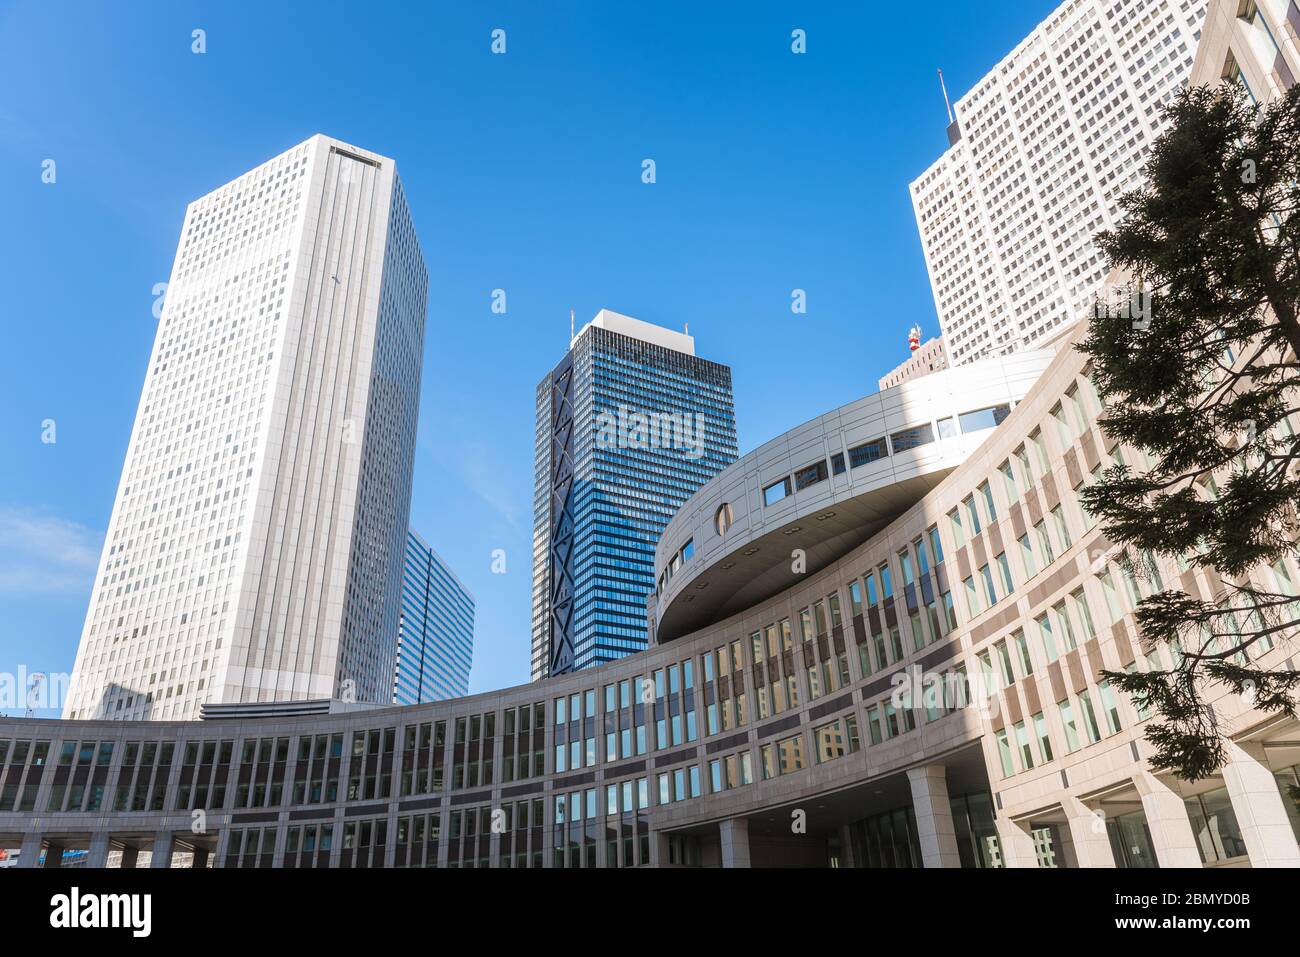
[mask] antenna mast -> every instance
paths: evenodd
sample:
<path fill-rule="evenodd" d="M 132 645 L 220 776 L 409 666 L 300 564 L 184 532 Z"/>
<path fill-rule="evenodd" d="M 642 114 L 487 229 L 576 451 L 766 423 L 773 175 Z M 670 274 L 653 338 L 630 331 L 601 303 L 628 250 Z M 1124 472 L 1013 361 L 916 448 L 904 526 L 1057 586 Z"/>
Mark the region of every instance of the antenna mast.
<path fill-rule="evenodd" d="M 44 673 L 37 672 L 31 676 L 27 696 L 25 717 L 30 718 L 34 717 L 34 711 L 39 699 L 39 693 L 40 687 L 46 676 Z"/>
<path fill-rule="evenodd" d="M 950 126 L 954 120 L 954 116 L 942 72 L 940 67 L 938 74 L 946 106 Z"/>

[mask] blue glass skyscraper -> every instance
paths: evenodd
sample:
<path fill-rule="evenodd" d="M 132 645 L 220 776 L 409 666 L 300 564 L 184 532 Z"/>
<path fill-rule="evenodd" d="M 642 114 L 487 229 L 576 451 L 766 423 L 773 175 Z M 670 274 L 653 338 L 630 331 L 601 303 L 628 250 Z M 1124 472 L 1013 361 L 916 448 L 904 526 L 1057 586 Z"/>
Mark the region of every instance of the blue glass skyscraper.
<path fill-rule="evenodd" d="M 435 551 L 412 530 L 408 530 L 402 589 L 393 702 L 404 705 L 422 703 L 467 695 L 473 652 L 474 599 Z"/>
<path fill-rule="evenodd" d="M 647 647 L 646 597 L 655 587 L 654 551 L 660 533 L 680 506 L 705 482 L 736 459 L 737 447 L 730 367 L 696 357 L 691 336 L 603 310 L 571 340 L 569 352 L 536 388 L 536 415 L 532 645 L 531 673 L 534 679 L 598 665 Z"/>

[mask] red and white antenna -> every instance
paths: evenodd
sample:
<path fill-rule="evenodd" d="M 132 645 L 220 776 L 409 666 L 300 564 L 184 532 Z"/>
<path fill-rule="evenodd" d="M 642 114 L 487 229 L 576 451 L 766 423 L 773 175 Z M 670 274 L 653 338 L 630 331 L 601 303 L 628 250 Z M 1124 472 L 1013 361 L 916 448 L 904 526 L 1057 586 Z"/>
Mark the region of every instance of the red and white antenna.
<path fill-rule="evenodd" d="M 914 352 L 920 348 L 921 336 L 921 330 L 919 325 L 914 325 L 909 331 L 908 337 L 909 351 Z"/>

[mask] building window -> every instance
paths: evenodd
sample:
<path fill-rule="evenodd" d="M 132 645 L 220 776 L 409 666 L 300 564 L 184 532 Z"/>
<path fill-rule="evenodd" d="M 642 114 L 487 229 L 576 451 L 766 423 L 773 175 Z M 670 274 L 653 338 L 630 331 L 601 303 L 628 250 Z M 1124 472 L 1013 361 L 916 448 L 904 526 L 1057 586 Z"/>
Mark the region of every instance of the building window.
<path fill-rule="evenodd" d="M 1017 629 L 1011 637 L 1016 648 L 1022 671 L 1027 676 L 1033 674 L 1033 669 L 1032 660 L 1027 641 L 1025 637 L 1023 629 Z"/>
<path fill-rule="evenodd" d="M 894 454 L 935 442 L 933 427 L 930 423 L 920 425 L 901 430 L 890 435 L 890 443 Z"/>
<path fill-rule="evenodd" d="M 1027 579 L 1034 577 L 1037 573 L 1036 565 L 1028 533 L 1026 533 L 1019 538 L 1020 551 L 1023 565 L 1025 569 Z"/>
<path fill-rule="evenodd" d="M 769 506 L 784 499 L 791 494 L 791 482 L 789 477 L 786 477 L 764 488 L 763 492 L 764 504 Z"/>
<path fill-rule="evenodd" d="M 1090 743 L 1095 743 L 1101 739 L 1100 731 L 1090 697 L 1086 691 L 1081 691 L 1078 696 L 1084 720 L 1086 733 Z"/>
<path fill-rule="evenodd" d="M 1247 850 L 1226 788 L 1219 788 L 1185 800 L 1185 804 L 1196 838 L 1202 861 L 1207 864 L 1247 855 Z"/>
<path fill-rule="evenodd" d="M 1013 503 L 1019 500 L 1019 493 L 1012 465 L 1009 460 L 1003 462 L 999 469 L 1003 477 L 1004 488 L 1009 502 Z"/>
<path fill-rule="evenodd" d="M 1058 504 L 1052 511 L 1052 515 L 1060 543 L 1063 550 L 1068 550 L 1072 545 L 1072 540 L 1062 507 Z"/>
<path fill-rule="evenodd" d="M 1009 596 L 1014 589 L 1014 582 L 1006 554 L 1003 552 L 997 555 L 995 560 L 999 568 L 1003 583 L 1005 593 Z"/>
<path fill-rule="evenodd" d="M 1121 730 L 1121 726 L 1118 709 L 1113 690 L 1108 680 L 1104 680 L 1097 686 L 1109 734 L 1115 734 Z"/>
<path fill-rule="evenodd" d="M 1019 750 L 1023 767 L 1027 770 L 1031 770 L 1035 766 L 1029 732 L 1024 720 L 1013 725 L 1016 737 L 1016 744 Z"/>
<path fill-rule="evenodd" d="M 933 555 L 933 560 L 936 565 L 943 563 L 944 557 L 941 540 L 937 526 L 931 526 L 928 530 L 928 535 L 930 542 Z"/>
<path fill-rule="evenodd" d="M 958 415 L 962 433 L 969 433 L 993 428 L 1002 423 L 1010 413 L 1010 407 L 1007 403 L 995 406 L 967 412 Z"/>
<path fill-rule="evenodd" d="M 989 482 L 985 481 L 980 485 L 978 489 L 983 499 L 987 516 L 990 523 L 996 521 L 997 517 L 997 511 Z"/>
<path fill-rule="evenodd" d="M 1053 759 L 1051 740 L 1043 712 L 1038 712 L 1032 718 L 1035 730 L 1039 743 L 1040 752 L 1044 763 L 1050 763 Z"/>
<path fill-rule="evenodd" d="M 724 502 L 716 511 L 714 519 L 715 530 L 719 536 L 725 536 L 734 523 L 734 514 L 733 509 L 730 503 Z"/>
<path fill-rule="evenodd" d="M 848 449 L 850 467 L 854 468 L 864 465 L 882 458 L 887 457 L 888 453 L 884 437 Z"/>
<path fill-rule="evenodd" d="M 1004 728 L 995 731 L 995 738 L 1002 771 L 1002 777 L 1007 778 L 1012 776 L 1015 772 L 1011 749 L 1007 732 Z"/>
<path fill-rule="evenodd" d="M 1080 742 L 1072 705 L 1067 698 L 1058 702 L 1058 709 L 1066 738 L 1067 752 L 1072 753 L 1080 748 Z"/>
<path fill-rule="evenodd" d="M 824 481 L 828 478 L 828 472 L 825 460 L 820 460 L 796 471 L 794 477 L 796 491 L 807 488 Z"/>

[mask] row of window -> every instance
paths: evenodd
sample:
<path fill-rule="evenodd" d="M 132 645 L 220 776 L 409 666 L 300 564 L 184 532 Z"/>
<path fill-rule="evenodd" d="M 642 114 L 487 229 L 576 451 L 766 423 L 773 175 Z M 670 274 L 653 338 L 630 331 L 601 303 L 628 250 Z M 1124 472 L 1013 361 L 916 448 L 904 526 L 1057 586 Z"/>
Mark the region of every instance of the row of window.
<path fill-rule="evenodd" d="M 934 443 L 936 434 L 934 423 L 922 423 L 855 446 L 847 450 L 848 468 L 856 468 L 889 456 L 891 447 L 894 454 Z M 845 454 L 833 453 L 829 460 L 821 459 L 796 470 L 791 476 L 787 476 L 763 487 L 763 505 L 770 506 L 797 492 L 827 480 L 831 474 L 839 475 L 846 471 Z M 958 414 L 956 426 L 952 417 L 941 418 L 937 422 L 939 440 L 956 436 L 959 428 L 962 434 L 993 428 L 1004 420 L 1011 410 L 1008 403 Z"/>

